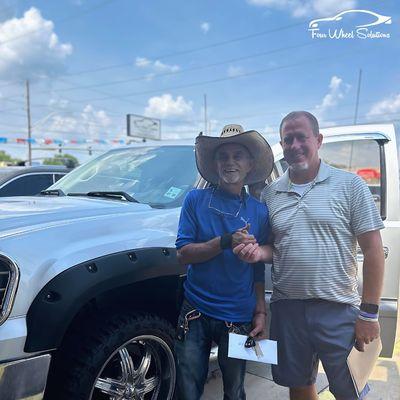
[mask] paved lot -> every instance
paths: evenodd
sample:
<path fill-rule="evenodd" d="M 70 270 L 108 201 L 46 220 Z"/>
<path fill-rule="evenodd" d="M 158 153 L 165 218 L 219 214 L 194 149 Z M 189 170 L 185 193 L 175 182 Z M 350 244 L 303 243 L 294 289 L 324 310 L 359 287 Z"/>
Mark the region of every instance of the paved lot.
<path fill-rule="evenodd" d="M 368 400 L 400 400 L 400 340 L 396 344 L 395 355 L 392 359 L 387 359 L 383 358 L 379 359 L 370 379 L 371 391 Z M 281 400 L 288 399 L 288 394 L 287 389 L 274 384 L 271 377 L 269 366 L 261 366 L 256 363 L 252 363 L 247 369 L 246 380 L 246 391 L 248 400 L 264 399 L 273 400 Z M 207 383 L 202 400 L 222 400 L 222 385 L 220 371 L 215 371 Z M 333 400 L 334 398 L 327 388 L 328 384 L 322 368 L 318 375 L 317 386 L 320 394 L 319 400 Z"/>

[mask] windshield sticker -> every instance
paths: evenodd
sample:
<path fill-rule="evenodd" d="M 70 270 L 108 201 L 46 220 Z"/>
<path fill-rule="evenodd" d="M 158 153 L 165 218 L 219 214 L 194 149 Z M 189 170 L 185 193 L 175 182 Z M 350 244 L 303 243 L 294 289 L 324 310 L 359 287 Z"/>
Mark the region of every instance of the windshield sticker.
<path fill-rule="evenodd" d="M 169 198 L 174 199 L 178 197 L 182 191 L 183 190 L 175 187 L 170 187 L 166 193 L 165 192 L 164 197 L 168 197 Z"/>

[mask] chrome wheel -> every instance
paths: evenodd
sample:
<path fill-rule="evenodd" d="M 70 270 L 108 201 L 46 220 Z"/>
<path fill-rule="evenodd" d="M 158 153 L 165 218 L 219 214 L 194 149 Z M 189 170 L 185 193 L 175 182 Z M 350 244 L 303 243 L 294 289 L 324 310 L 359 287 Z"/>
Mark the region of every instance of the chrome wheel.
<path fill-rule="evenodd" d="M 151 335 L 141 335 L 130 340 L 115 351 L 112 354 L 106 361 L 96 379 L 92 389 L 90 399 L 93 400 L 125 400 L 129 399 L 134 400 L 167 400 L 172 399 L 175 385 L 176 374 L 174 358 L 171 350 L 167 343 L 159 337 Z"/>

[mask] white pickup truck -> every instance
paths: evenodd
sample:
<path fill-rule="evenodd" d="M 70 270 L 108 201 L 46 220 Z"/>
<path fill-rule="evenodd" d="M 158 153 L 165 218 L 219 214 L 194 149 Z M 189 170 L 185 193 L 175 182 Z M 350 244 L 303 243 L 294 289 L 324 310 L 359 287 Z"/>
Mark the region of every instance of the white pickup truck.
<path fill-rule="evenodd" d="M 169 400 L 174 397 L 175 367 L 172 345 L 185 271 L 176 261 L 174 244 L 181 203 L 186 193 L 195 185 L 205 185 L 197 177 L 192 143 L 168 143 L 160 142 L 113 150 L 76 169 L 52 186 L 40 196 L 3 198 L 0 203 L 0 400 L 42 399 L 55 400 L 150 399 Z M 339 127 L 321 130 L 325 137 L 321 155 L 326 162 L 359 174 L 367 181 L 386 226 L 383 235 L 386 259 L 386 271 L 380 318 L 382 326 L 383 355 L 391 356 L 395 339 L 398 308 L 400 260 L 399 135 L 392 124 Z M 279 146 L 275 146 L 275 167 L 271 179 L 278 177 L 286 167 Z M 267 274 L 267 301 L 271 289 Z"/>

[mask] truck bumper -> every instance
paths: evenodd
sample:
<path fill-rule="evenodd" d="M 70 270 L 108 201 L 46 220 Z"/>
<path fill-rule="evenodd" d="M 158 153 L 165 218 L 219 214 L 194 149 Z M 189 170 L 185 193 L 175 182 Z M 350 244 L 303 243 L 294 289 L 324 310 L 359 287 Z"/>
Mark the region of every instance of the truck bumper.
<path fill-rule="evenodd" d="M 0 396 L 1 400 L 14 400 L 33 399 L 38 400 L 43 398 L 50 362 L 51 356 L 47 354 L 39 356 L 0 364 Z"/>

